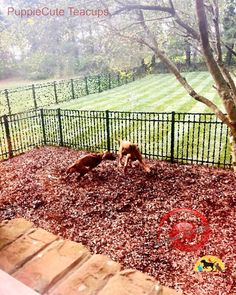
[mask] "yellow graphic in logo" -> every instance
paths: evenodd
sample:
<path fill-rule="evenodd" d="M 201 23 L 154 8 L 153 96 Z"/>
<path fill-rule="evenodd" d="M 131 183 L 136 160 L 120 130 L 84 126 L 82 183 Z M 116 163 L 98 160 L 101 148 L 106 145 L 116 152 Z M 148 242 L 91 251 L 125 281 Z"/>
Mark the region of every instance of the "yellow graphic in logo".
<path fill-rule="evenodd" d="M 215 256 L 209 255 L 199 258 L 194 267 L 194 271 L 199 272 L 210 272 L 212 271 L 217 272 L 221 272 L 225 270 L 225 266 L 221 259 Z"/>

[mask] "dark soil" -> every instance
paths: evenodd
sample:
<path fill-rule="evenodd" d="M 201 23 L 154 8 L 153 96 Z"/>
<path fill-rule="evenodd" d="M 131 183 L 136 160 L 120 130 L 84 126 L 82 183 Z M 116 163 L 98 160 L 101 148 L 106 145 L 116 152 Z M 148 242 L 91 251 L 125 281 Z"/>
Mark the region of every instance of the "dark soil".
<path fill-rule="evenodd" d="M 0 220 L 13 218 L 21 216 L 54 233 L 84 244 L 94 253 L 99 253 L 108 255 L 113 259 L 120 262 L 125 268 L 135 268 L 154 276 L 164 285 L 182 290 L 189 295 L 217 295 L 236 294 L 236 288 L 235 284 L 236 272 L 233 266 L 236 260 L 235 245 L 235 229 L 236 178 L 232 171 L 193 165 L 180 165 L 157 161 L 148 161 L 152 168 L 150 173 L 143 172 L 138 165 L 129 169 L 125 175 L 118 167 L 116 162 L 106 161 L 80 180 L 73 174 L 67 181 L 63 176 L 64 169 L 84 153 L 66 148 L 45 147 L 39 149 L 35 149 L 25 154 L 0 163 Z M 171 242 L 158 247 L 158 238 L 159 222 L 164 214 L 176 208 L 188 208 L 195 209 L 205 215 L 212 230 L 210 238 L 203 248 L 194 252 L 183 252 L 173 248 Z M 197 273 L 193 270 L 195 262 L 201 257 L 206 255 L 214 255 L 222 259 L 226 268 L 225 272 L 211 272 Z M 161 230 L 162 239 L 166 239 L 170 228 L 178 220 L 188 219 L 200 226 L 199 219 L 187 214 L 172 216 L 169 222 Z"/>

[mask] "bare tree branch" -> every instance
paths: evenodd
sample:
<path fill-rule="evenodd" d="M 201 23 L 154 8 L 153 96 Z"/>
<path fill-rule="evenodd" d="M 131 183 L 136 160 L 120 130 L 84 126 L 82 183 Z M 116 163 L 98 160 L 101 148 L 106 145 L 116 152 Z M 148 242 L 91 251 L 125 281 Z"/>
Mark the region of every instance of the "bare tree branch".
<path fill-rule="evenodd" d="M 236 51 L 234 51 L 231 47 L 226 44 L 223 43 L 224 45 L 227 49 L 229 51 L 236 57 Z"/>
<path fill-rule="evenodd" d="M 216 39 L 217 56 L 218 56 L 217 60 L 220 65 L 223 62 L 222 57 L 221 40 L 220 36 L 219 21 L 219 11 L 218 2 L 217 0 L 213 0 L 214 2 L 214 9 L 212 6 L 213 16 L 213 21 L 215 29 Z"/>
<path fill-rule="evenodd" d="M 133 4 L 129 4 L 127 5 L 122 3 L 122 7 L 113 13 L 112 15 L 120 14 L 121 12 L 135 10 L 144 10 L 155 11 L 159 11 L 168 13 L 172 15 L 175 12 L 171 9 L 173 8 L 157 5 L 145 5 Z"/>
<path fill-rule="evenodd" d="M 200 37 L 197 31 L 195 30 L 186 23 L 182 21 L 182 20 L 176 13 L 175 15 L 175 19 L 176 23 L 185 29 L 194 39 L 199 40 L 200 40 Z"/>
<path fill-rule="evenodd" d="M 171 18 L 171 16 L 167 16 L 165 17 L 155 18 L 146 20 L 146 22 L 149 22 L 162 20 Z M 135 22 L 131 24 L 130 25 L 123 28 L 122 30 L 125 30 L 135 25 L 138 25 L 142 22 Z"/>
<path fill-rule="evenodd" d="M 172 1 L 170 0 L 170 7 L 163 6 L 159 5 L 148 5 L 130 4 L 126 4 L 122 3 L 119 1 L 120 6 L 121 4 L 121 8 L 114 12 L 112 15 L 115 15 L 125 11 L 138 10 L 142 10 L 157 11 L 169 13 L 179 25 L 185 29 L 194 39 L 200 40 L 200 37 L 197 31 L 189 25 L 182 20 L 177 13 L 175 9 Z"/>

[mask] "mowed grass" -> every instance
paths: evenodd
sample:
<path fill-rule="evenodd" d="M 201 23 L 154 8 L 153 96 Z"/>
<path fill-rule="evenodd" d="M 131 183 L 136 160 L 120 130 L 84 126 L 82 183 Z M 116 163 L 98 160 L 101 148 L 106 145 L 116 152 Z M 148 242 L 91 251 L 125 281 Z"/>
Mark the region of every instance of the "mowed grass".
<path fill-rule="evenodd" d="M 180 112 L 185 112 L 202 113 L 211 112 L 211 110 L 203 104 L 195 100 L 187 94 L 185 89 L 180 84 L 172 74 L 160 74 L 156 75 L 150 75 L 144 78 L 120 87 L 76 99 L 55 105 L 51 105 L 50 108 L 74 109 L 87 110 L 99 110 L 128 111 L 159 112 L 169 112 L 173 111 Z M 224 112 L 224 109 L 219 97 L 213 87 L 213 81 L 208 72 L 192 72 L 183 74 L 190 84 L 199 94 L 203 95 L 218 105 Z"/>
<path fill-rule="evenodd" d="M 12 78 L 0 79 L 0 90 L 15 88 L 24 86 L 33 85 L 31 84 L 37 85 L 49 82 L 58 81 L 65 79 L 79 78 L 78 77 L 78 76 L 74 77 L 68 77 L 62 78 L 59 80 L 58 80 L 55 78 L 46 79 L 36 80 L 30 80 L 18 78 Z"/>
<path fill-rule="evenodd" d="M 70 110 L 100 110 L 144 112 L 170 112 L 174 111 L 178 113 L 207 113 L 212 112 L 205 105 L 194 100 L 171 74 L 160 74 L 158 75 L 151 75 L 131 83 L 104 92 L 86 96 L 58 104 L 51 105 L 47 108 L 54 109 L 58 108 Z M 200 163 L 206 162 L 220 164 L 230 163 L 230 153 L 226 127 L 222 128 L 220 124 L 214 125 L 215 117 L 211 117 L 175 114 L 174 159 Z M 170 159 L 171 114 L 143 114 L 142 121 L 137 113 L 129 114 L 119 114 L 110 115 L 110 139 L 112 147 L 114 146 L 113 138 L 126 138 L 138 143 L 143 153 L 147 156 L 163 159 Z M 107 138 L 103 135 L 106 130 L 106 121 L 89 112 L 85 115 L 81 113 L 76 115 L 69 111 L 62 117 L 64 141 L 69 145 L 85 149 L 95 147 L 100 148 L 106 147 Z M 223 106 L 213 86 L 214 83 L 207 72 L 193 72 L 184 74 L 186 79 L 199 94 L 203 95 L 218 105 L 224 111 Z M 26 147 L 31 145 L 33 136 L 40 133 L 41 117 L 37 117 L 38 122 L 32 122 L 28 119 L 20 120 L 20 124 L 17 128 L 14 122 L 10 125 L 15 128 L 16 133 L 14 142 L 18 144 L 14 150 L 20 150 L 22 144 Z M 57 124 L 57 112 L 47 110 L 53 114 L 44 116 L 44 124 L 48 130 L 47 135 L 48 143 L 58 143 Z M 23 129 L 25 136 L 21 136 Z M 7 146 L 2 150 L 6 152 Z M 18 136 L 22 142 L 18 142 Z M 32 130 L 36 125 L 37 129 Z M 0 137 L 2 137 L 0 127 Z"/>
<path fill-rule="evenodd" d="M 160 74 L 156 75 L 150 75 L 144 78 L 120 87 L 97 94 L 91 95 L 52 106 L 52 108 L 87 110 L 100 110 L 144 112 L 171 112 L 173 111 L 183 113 L 213 113 L 208 107 L 189 96 L 184 88 L 180 84 L 172 74 Z M 176 139 L 175 148 L 175 158 L 187 159 L 190 158 L 197 161 L 216 162 L 221 163 L 230 161 L 230 153 L 228 144 L 226 144 L 226 128 L 222 131 L 219 125 L 213 128 L 208 124 L 202 124 L 198 127 L 186 122 L 185 125 L 176 123 L 175 137 Z M 208 72 L 191 72 L 189 73 L 183 73 L 186 79 L 196 92 L 204 96 L 216 104 L 224 112 L 224 107 L 216 91 L 213 87 L 214 83 Z M 141 145 L 142 150 L 148 153 L 157 154 L 166 154 L 165 144 L 168 139 L 167 126 L 162 130 L 158 130 L 158 139 L 148 138 Z M 134 126 L 134 132 L 147 132 L 140 126 Z M 122 131 L 128 139 L 132 133 L 130 128 Z M 152 150 L 152 141 L 158 142 L 159 150 Z M 154 130 L 149 126 L 149 133 L 154 134 Z M 149 141 L 149 147 L 146 146 Z M 207 143 L 207 147 L 203 146 Z M 131 124 L 136 125 L 136 123 Z"/>

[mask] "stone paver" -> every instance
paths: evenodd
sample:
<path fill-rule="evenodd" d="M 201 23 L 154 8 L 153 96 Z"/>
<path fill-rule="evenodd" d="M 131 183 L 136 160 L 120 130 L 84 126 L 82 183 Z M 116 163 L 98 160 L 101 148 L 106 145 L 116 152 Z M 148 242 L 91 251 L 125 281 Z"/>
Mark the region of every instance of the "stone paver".
<path fill-rule="evenodd" d="M 31 228 L 32 228 L 33 225 L 34 224 L 22 218 L 18 218 L 8 221 L 4 221 L 1 223 L 0 224 L 0 249 L 7 245 L 18 238 L 19 237 Z"/>
<path fill-rule="evenodd" d="M 100 295 L 177 295 L 177 293 L 166 293 L 153 277 L 151 277 L 139 271 L 131 270 L 125 270 L 118 273 L 110 279 L 106 286 L 97 294 Z"/>
<path fill-rule="evenodd" d="M 11 273 L 15 271 L 20 267 L 26 262 L 32 258 L 32 257 L 49 244 L 56 240 L 58 237 L 42 229 L 34 229 L 31 233 L 25 234 L 13 242 L 9 245 L 0 250 L 0 268 L 8 273 Z"/>
<path fill-rule="evenodd" d="M 74 295 L 80 294 L 81 295 L 93 295 L 98 293 L 98 291 L 104 287 L 110 277 L 111 277 L 120 270 L 120 265 L 117 263 L 109 259 L 108 257 L 100 255 L 93 255 L 90 259 L 79 268 L 73 271 L 73 273 L 57 287 L 50 291 L 46 294 L 55 295 L 63 295 L 67 294 Z"/>
<path fill-rule="evenodd" d="M 14 277 L 33 289 L 40 293 L 46 292 L 48 288 L 49 288 L 54 284 L 67 273 L 76 265 L 85 261 L 90 255 L 89 251 L 81 244 L 70 241 L 65 241 L 61 240 L 53 243 L 51 248 L 39 253 L 35 258 L 27 263 L 13 275 Z"/>

